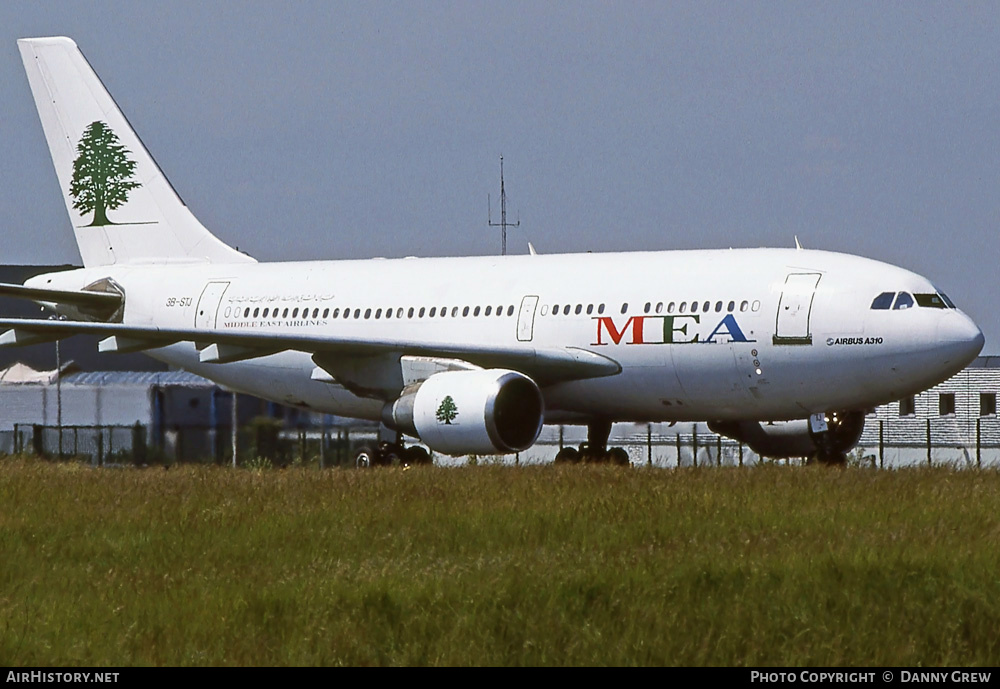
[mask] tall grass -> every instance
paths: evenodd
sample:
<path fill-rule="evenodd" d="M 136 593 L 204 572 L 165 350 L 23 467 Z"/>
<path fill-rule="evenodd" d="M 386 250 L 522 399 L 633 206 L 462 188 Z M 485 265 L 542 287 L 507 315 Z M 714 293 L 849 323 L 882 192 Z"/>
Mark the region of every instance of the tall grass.
<path fill-rule="evenodd" d="M 996 664 L 1000 658 L 1000 474 L 992 472 L 830 470 L 780 467 L 685 470 L 618 469 L 595 466 L 348 470 L 243 470 L 190 466 L 161 469 L 93 469 L 81 465 L 9 460 L 0 462 L 0 665 L 317 665 L 951 665 Z"/>

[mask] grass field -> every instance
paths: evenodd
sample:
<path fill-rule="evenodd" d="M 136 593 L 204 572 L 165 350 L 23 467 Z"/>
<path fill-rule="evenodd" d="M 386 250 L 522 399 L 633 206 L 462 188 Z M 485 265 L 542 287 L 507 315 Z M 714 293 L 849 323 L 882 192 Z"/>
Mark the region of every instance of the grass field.
<path fill-rule="evenodd" d="M 184 466 L 171 469 L 93 469 L 80 464 L 0 460 L 0 665 L 904 665 L 996 665 L 1000 660 L 1000 474 L 995 472 L 828 470 L 806 466 L 659 470 L 577 466 L 335 470 L 255 470 Z"/>

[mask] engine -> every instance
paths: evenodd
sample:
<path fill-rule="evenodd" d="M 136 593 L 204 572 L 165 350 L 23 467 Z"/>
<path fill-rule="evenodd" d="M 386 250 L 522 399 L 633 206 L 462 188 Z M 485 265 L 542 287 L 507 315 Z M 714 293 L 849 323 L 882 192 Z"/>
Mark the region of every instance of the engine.
<path fill-rule="evenodd" d="M 763 423 L 750 421 L 730 422 L 712 422 L 708 424 L 710 430 L 745 443 L 759 455 L 774 458 L 805 457 L 817 455 L 828 458 L 841 457 L 856 445 L 864 429 L 865 417 L 864 412 L 827 413 L 827 431 L 818 433 L 811 430 L 808 419 Z"/>
<path fill-rule="evenodd" d="M 465 371 L 448 371 L 435 374 L 423 381 L 407 387 L 398 400 L 383 409 L 383 422 L 389 427 L 415 436 L 436 451 L 451 455 L 509 453 L 525 450 L 535 442 L 542 428 L 544 413 L 544 404 L 541 392 L 533 380 L 515 371 L 499 369 Z"/>

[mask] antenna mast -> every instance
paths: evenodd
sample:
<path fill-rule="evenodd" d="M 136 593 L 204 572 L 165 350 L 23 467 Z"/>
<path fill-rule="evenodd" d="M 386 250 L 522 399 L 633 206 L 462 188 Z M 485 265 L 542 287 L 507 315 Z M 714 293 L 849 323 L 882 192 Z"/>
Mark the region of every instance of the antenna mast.
<path fill-rule="evenodd" d="M 490 227 L 502 227 L 502 256 L 506 256 L 506 233 L 507 227 L 519 227 L 519 219 L 514 223 L 508 223 L 506 219 L 506 197 L 504 184 L 503 167 L 503 157 L 501 153 L 500 159 L 501 183 L 501 223 L 492 223 L 490 198 L 488 195 L 488 223 Z"/>

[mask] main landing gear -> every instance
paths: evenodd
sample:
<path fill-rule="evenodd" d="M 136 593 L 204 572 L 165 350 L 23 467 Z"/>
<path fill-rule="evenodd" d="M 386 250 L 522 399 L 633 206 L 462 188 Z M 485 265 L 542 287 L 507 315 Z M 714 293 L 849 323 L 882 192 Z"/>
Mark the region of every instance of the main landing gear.
<path fill-rule="evenodd" d="M 432 460 L 428 452 L 423 447 L 417 446 L 404 447 L 401 436 L 397 436 L 396 442 L 379 441 L 375 446 L 363 446 L 355 454 L 355 468 L 367 468 L 377 466 L 399 466 L 428 465 L 432 464 Z"/>
<path fill-rule="evenodd" d="M 580 445 L 578 450 L 571 447 L 564 447 L 560 449 L 555 458 L 555 463 L 605 463 L 627 467 L 630 463 L 628 453 L 621 447 L 606 448 L 611 429 L 611 422 L 602 420 L 588 424 L 588 441 Z"/>

